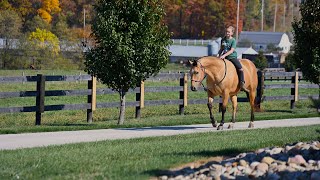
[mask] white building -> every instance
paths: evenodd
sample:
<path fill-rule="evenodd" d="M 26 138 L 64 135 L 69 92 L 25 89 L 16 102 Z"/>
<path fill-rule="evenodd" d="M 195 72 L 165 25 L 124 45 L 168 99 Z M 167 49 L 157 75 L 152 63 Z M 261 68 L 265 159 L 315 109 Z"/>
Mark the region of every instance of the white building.
<path fill-rule="evenodd" d="M 272 44 L 275 47 L 280 48 L 279 54 L 280 53 L 288 53 L 292 44 L 289 40 L 289 36 L 285 33 L 279 32 L 258 32 L 242 31 L 239 36 L 239 43 L 243 43 L 248 42 L 246 43 L 251 43 L 253 48 L 257 51 L 261 50 L 265 51 L 266 50 L 268 45 Z"/>
<path fill-rule="evenodd" d="M 259 53 L 252 48 L 253 47 L 246 48 L 248 47 L 244 48 L 240 47 L 242 48 L 236 48 L 237 56 L 238 59 L 243 59 L 243 55 L 256 55 Z"/>

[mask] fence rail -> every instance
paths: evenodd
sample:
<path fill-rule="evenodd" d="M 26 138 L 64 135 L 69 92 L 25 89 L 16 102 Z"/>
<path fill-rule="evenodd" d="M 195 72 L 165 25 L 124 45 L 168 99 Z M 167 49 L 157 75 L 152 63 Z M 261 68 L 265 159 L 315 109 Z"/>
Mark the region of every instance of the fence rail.
<path fill-rule="evenodd" d="M 176 45 L 193 45 L 198 46 L 196 45 L 200 46 L 198 45 L 205 46 L 207 45 L 212 41 L 214 40 L 195 39 L 172 39 L 173 44 Z"/>
<path fill-rule="evenodd" d="M 96 102 L 96 95 L 113 94 L 117 92 L 107 88 L 96 89 L 96 79 L 88 75 L 58 76 L 46 76 L 39 74 L 36 76 L 10 77 L 0 77 L 0 83 L 17 83 L 36 82 L 37 91 L 4 92 L 0 92 L 0 98 L 31 97 L 36 97 L 35 106 L 13 107 L 0 107 L 0 113 L 34 112 L 36 112 L 36 125 L 40 125 L 42 113 L 46 111 L 71 110 L 87 110 L 87 122 L 92 122 L 93 112 L 97 108 L 103 108 L 118 107 L 120 102 Z M 207 99 L 188 99 L 188 73 L 160 73 L 156 77 L 152 77 L 147 80 L 180 80 L 180 86 L 166 87 L 144 87 L 144 82 L 142 82 L 140 86 L 133 90 L 131 89 L 129 93 L 136 93 L 136 101 L 130 102 L 126 102 L 126 106 L 132 106 L 136 108 L 136 118 L 141 117 L 141 109 L 146 106 L 169 105 L 179 105 L 179 113 L 184 115 L 184 108 L 189 104 L 207 104 Z M 285 100 L 290 100 L 291 104 L 290 107 L 294 108 L 296 101 L 309 98 L 318 99 L 318 95 L 303 96 L 298 94 L 299 88 L 319 88 L 319 86 L 314 84 L 301 84 L 297 83 L 302 79 L 302 73 L 298 72 L 264 72 L 258 71 L 259 83 L 257 90 L 256 104 L 257 108 L 260 108 L 260 104 L 264 101 Z M 77 81 L 88 81 L 88 89 L 76 90 L 45 90 L 45 82 L 49 82 L 52 81 L 64 81 L 68 82 Z M 87 103 L 79 104 L 71 104 L 45 105 L 44 98 L 50 96 L 87 96 Z M 175 100 L 151 100 L 145 101 L 144 97 L 146 93 L 153 93 L 156 92 L 179 92 L 179 99 Z M 278 89 L 283 88 L 291 89 L 291 94 L 287 96 L 264 96 L 264 90 Z M 282 80 L 291 80 L 291 84 L 281 84 L 265 85 L 263 81 Z M 248 98 L 238 98 L 238 102 L 248 102 Z M 221 98 L 217 98 L 213 101 L 217 103 L 222 103 Z"/>

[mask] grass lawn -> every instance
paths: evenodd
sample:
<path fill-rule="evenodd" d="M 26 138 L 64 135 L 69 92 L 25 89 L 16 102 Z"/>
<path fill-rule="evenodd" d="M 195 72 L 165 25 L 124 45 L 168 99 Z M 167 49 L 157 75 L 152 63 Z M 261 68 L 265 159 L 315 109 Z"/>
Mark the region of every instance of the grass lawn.
<path fill-rule="evenodd" d="M 163 170 L 176 167 L 183 164 L 215 156 L 231 156 L 265 147 L 282 146 L 288 143 L 293 143 L 299 141 L 305 141 L 320 140 L 320 124 L 311 126 L 287 128 L 253 129 L 233 131 L 210 132 L 193 134 L 162 137 L 141 138 L 137 139 L 105 141 L 54 146 L 39 148 L 0 151 L 0 179 L 122 179 L 148 179 L 159 174 Z"/>
<path fill-rule="evenodd" d="M 80 70 L 31 70 L 27 69 L 25 70 L 0 70 L 0 76 L 34 76 L 38 74 L 51 75 L 71 75 L 88 74 L 84 71 Z M 163 73 L 170 72 L 179 72 L 177 71 L 183 72 L 187 72 L 191 69 L 190 68 L 185 66 L 186 65 L 175 63 L 168 63 L 165 68 L 161 69 L 160 72 L 165 72 Z"/>
<path fill-rule="evenodd" d="M 52 131 L 76 130 L 110 128 L 123 127 L 134 127 L 157 126 L 162 125 L 166 126 L 170 125 L 189 124 L 210 123 L 208 111 L 206 104 L 199 104 L 197 105 L 188 105 L 185 109 L 185 115 L 179 115 L 178 110 L 178 105 L 172 105 L 152 106 L 144 108 L 141 112 L 143 118 L 137 119 L 134 118 L 135 112 L 135 107 L 127 107 L 125 124 L 121 126 L 116 125 L 119 111 L 118 108 L 111 108 L 97 109 L 94 113 L 94 122 L 90 124 L 87 124 L 86 119 L 86 110 L 60 111 L 51 111 L 43 113 L 42 126 L 35 126 L 35 113 L 12 113 L 0 114 L 0 134 L 14 133 Z M 281 119 L 288 118 L 315 117 L 320 116 L 311 100 L 305 100 L 303 101 L 297 101 L 295 109 L 290 109 L 290 102 L 286 101 L 269 101 L 263 102 L 262 106 L 263 112 L 256 112 L 255 115 L 256 120 Z M 238 103 L 237 121 L 248 121 L 250 118 L 250 107 L 248 103 Z M 221 121 L 221 113 L 218 112 L 218 105 L 216 102 L 213 107 L 214 111 L 214 115 L 217 121 Z M 230 122 L 231 118 L 232 107 L 229 104 L 226 114 L 226 122 Z"/>

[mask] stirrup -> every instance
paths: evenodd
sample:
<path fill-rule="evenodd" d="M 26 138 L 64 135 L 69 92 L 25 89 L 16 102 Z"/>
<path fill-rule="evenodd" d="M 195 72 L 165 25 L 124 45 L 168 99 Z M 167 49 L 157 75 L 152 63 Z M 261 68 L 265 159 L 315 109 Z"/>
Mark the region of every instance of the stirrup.
<path fill-rule="evenodd" d="M 245 87 L 245 83 L 241 81 L 240 84 L 240 90 L 248 93 L 251 92 L 246 88 Z"/>

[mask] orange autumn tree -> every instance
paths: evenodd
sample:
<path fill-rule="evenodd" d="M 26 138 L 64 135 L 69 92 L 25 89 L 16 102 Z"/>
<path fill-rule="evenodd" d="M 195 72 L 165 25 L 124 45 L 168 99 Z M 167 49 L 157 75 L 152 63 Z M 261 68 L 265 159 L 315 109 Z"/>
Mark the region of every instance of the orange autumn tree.
<path fill-rule="evenodd" d="M 46 22 L 51 23 L 52 19 L 52 15 L 53 15 L 60 12 L 61 10 L 61 8 L 59 6 L 59 0 L 43 0 L 41 8 L 37 11 L 41 18 L 43 18 Z"/>
<path fill-rule="evenodd" d="M 236 27 L 237 11 L 237 1 L 233 0 L 225 0 L 225 11 L 223 12 L 225 17 L 226 17 L 224 21 L 224 23 L 225 27 L 232 26 Z"/>

